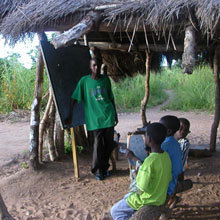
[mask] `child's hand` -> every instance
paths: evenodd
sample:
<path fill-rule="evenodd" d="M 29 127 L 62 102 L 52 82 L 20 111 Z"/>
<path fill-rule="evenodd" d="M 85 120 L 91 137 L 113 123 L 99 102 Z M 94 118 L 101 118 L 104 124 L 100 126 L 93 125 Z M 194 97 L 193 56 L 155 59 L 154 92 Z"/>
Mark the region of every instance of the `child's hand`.
<path fill-rule="evenodd" d="M 133 152 L 128 149 L 126 149 L 126 155 L 125 153 L 126 158 L 128 158 L 132 160 L 135 158 L 136 158 Z"/>

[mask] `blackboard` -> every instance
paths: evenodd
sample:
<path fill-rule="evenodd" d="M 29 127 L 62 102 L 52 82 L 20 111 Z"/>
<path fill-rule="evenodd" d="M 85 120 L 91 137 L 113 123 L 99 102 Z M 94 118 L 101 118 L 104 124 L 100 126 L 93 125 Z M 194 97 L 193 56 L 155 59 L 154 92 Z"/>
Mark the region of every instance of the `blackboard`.
<path fill-rule="evenodd" d="M 63 128 L 73 127 L 85 124 L 85 121 L 83 103 L 78 103 L 74 105 L 73 115 L 72 119 L 72 123 L 68 126 L 64 124 L 65 119 L 69 116 L 69 107 L 72 94 L 78 82 L 82 76 L 90 74 L 89 64 L 91 57 L 90 58 L 89 48 L 86 46 L 75 45 L 63 48 L 55 49 L 54 46 L 47 41 L 41 41 L 41 48 L 43 56 L 46 66 L 48 77 L 50 81 L 52 87 L 54 99 L 61 121 Z"/>

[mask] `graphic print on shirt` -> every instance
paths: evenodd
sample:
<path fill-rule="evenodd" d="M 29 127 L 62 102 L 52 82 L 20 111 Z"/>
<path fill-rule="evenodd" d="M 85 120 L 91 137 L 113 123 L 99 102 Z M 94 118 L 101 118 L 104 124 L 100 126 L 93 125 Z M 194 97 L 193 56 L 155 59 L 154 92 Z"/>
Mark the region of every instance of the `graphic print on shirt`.
<path fill-rule="evenodd" d="M 104 100 L 104 93 L 106 92 L 106 88 L 101 88 L 99 85 L 95 88 L 90 89 L 90 93 L 92 98 L 93 97 L 97 100 L 95 101 L 100 101 Z"/>

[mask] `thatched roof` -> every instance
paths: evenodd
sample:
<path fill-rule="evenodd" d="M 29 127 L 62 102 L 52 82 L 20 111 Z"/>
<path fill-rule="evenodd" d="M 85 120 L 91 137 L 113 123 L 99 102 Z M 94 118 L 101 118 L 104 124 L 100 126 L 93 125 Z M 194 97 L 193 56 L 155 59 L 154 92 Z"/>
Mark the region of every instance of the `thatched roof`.
<path fill-rule="evenodd" d="M 0 19 L 2 19 L 3 18 L 14 10 L 16 10 L 24 4 L 26 4 L 31 0 L 1 0 L 0 3 Z"/>
<path fill-rule="evenodd" d="M 144 25 L 147 30 L 153 31 L 159 35 L 168 31 L 177 33 L 177 28 L 180 32 L 182 28 L 189 20 L 194 24 L 198 31 L 200 31 L 204 34 L 208 34 L 213 37 L 219 27 L 220 7 L 220 2 L 217 0 L 134 0 L 101 0 L 97 1 L 93 0 L 43 0 L 15 1 L 5 0 L 1 2 L 2 6 L 0 11 L 2 16 L 12 5 L 14 10 L 5 18 L 0 28 L 1 31 L 5 37 L 7 39 L 15 42 L 30 32 L 39 32 L 47 30 L 66 30 L 78 22 L 84 16 L 88 10 L 97 10 L 97 6 L 109 5 L 112 6 L 99 11 L 103 21 L 111 21 L 119 32 L 119 28 L 126 30 L 131 25 L 136 26 L 137 31 L 139 29 L 144 30 Z M 15 3 L 19 5 L 22 2 L 26 2 L 20 6 L 14 6 Z"/>
<path fill-rule="evenodd" d="M 81 21 L 86 17 L 89 12 L 94 11 L 100 16 L 87 34 L 87 40 L 94 46 L 98 45 L 104 50 L 107 48 L 139 53 L 139 51 L 152 50 L 160 56 L 162 51 L 166 55 L 171 57 L 173 52 L 179 56 L 178 51 L 183 51 L 183 45 L 185 33 L 185 27 L 190 24 L 194 27 L 195 33 L 197 51 L 208 51 L 213 45 L 218 44 L 218 40 L 220 32 L 220 0 L 22 0 L 3 0 L 0 14 L 2 21 L 0 25 L 0 30 L 6 40 L 13 44 L 20 40 L 22 40 L 26 37 L 31 37 L 33 33 L 48 31 L 66 31 Z M 136 56 L 135 54 L 130 56 Z"/>

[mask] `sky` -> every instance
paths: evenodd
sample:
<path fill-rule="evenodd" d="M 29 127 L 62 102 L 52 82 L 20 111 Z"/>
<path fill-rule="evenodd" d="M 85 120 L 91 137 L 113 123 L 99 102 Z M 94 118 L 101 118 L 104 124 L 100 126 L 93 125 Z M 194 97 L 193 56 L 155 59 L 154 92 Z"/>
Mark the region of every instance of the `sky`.
<path fill-rule="evenodd" d="M 32 61 L 29 55 L 27 54 L 30 50 L 35 48 L 39 43 L 37 36 L 38 35 L 35 35 L 33 41 L 27 40 L 25 42 L 19 43 L 15 43 L 17 44 L 13 47 L 8 46 L 10 45 L 5 45 L 2 37 L 0 37 L 0 58 L 4 58 L 14 53 L 16 53 L 20 54 L 19 62 L 23 64 L 26 68 L 31 68 L 32 62 Z"/>

